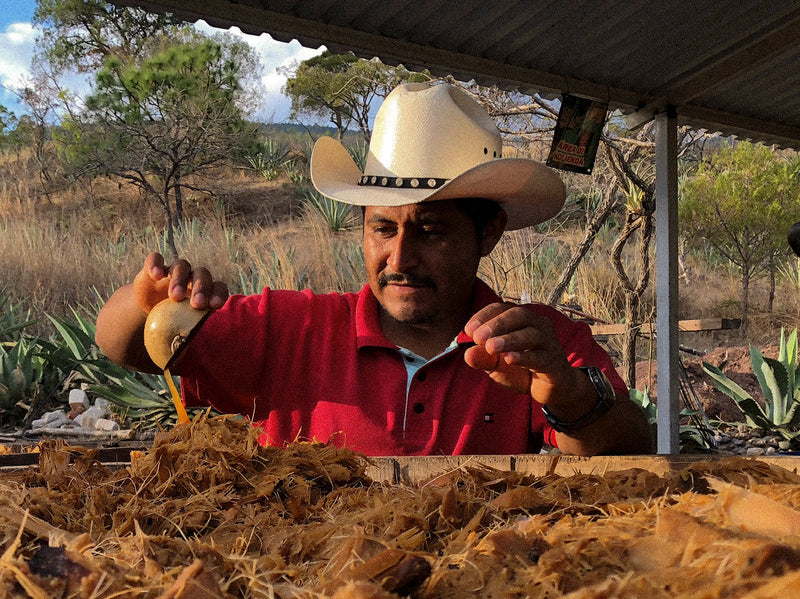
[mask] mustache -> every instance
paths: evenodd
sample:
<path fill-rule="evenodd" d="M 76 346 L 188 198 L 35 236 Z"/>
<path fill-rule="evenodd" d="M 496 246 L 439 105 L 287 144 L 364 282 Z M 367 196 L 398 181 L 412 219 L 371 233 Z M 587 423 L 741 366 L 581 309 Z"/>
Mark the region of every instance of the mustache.
<path fill-rule="evenodd" d="M 389 284 L 395 284 L 430 287 L 435 289 L 436 285 L 433 279 L 429 277 L 409 273 L 405 274 L 395 273 L 389 274 L 381 274 L 378 278 L 378 285 L 382 288 Z"/>

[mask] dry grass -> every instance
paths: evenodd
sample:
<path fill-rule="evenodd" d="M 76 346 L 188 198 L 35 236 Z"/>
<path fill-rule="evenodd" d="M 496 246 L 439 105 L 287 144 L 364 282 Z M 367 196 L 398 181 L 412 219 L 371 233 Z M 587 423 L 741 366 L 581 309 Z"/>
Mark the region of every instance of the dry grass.
<path fill-rule="evenodd" d="M 69 316 L 73 308 L 92 307 L 118 287 L 132 279 L 149 252 L 164 247 L 162 236 L 163 218 L 160 209 L 135 192 L 109 181 L 95 181 L 89 186 L 72 188 L 45 198 L 19 200 L 20 185 L 3 184 L 0 193 L 0 285 L 13 303 L 21 302 L 43 321 L 45 314 Z M 269 182 L 245 171 L 221 170 L 205 181 L 216 193 L 186 197 L 186 211 L 190 220 L 177 236 L 179 251 L 193 263 L 207 265 L 217 277 L 227 281 L 234 292 L 253 292 L 265 285 L 278 288 L 311 288 L 318 292 L 358 290 L 364 281 L 359 229 L 333 234 L 321 218 L 305 210 L 295 188 L 285 181 Z M 535 301 L 545 301 L 582 235 L 580 231 L 556 226 L 544 233 L 528 230 L 509 232 L 481 267 L 481 275 L 505 297 L 514 300 L 528 294 Z M 785 274 L 779 281 L 773 314 L 766 313 L 767 280 L 755 281 L 751 290 L 754 312 L 748 341 L 735 332 L 687 334 L 680 341 L 687 346 L 704 349 L 750 341 L 757 345 L 777 340 L 781 327 L 793 328 L 800 314 L 798 279 Z M 601 321 L 619 322 L 624 314 L 624 293 L 607 257 L 614 232 L 601 234 L 561 301 L 575 305 Z M 733 271 L 709 270 L 698 256 L 690 260 L 693 276 L 690 282 L 681 281 L 679 317 L 683 319 L 714 317 L 737 318 L 739 314 L 739 279 Z M 656 289 L 653 281 L 642 299 L 645 314 L 653 314 Z M 644 343 L 642 358 L 650 351 Z"/>

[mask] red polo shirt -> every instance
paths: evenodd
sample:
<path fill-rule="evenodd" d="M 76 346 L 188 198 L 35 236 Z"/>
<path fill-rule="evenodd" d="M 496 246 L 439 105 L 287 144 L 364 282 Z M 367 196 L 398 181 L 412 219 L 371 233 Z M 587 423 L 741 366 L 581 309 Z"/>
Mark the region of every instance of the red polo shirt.
<path fill-rule="evenodd" d="M 366 285 L 359 294 L 327 294 L 265 289 L 261 295 L 230 297 L 223 308 L 211 315 L 186 350 L 181 365 L 183 395 L 187 406 L 211 406 L 223 413 L 245 414 L 265 430 L 263 441 L 278 446 L 299 439 L 331 442 L 371 455 L 521 454 L 539 451 L 545 438 L 552 444 L 552 430 L 545 422 L 539 405 L 526 394 L 516 394 L 494 383 L 484 372 L 473 369 L 464 362 L 463 353 L 473 342 L 463 333 L 458 336 L 458 347 L 420 366 L 408 385 L 404 354 L 384 336 L 379 325 L 377 300 Z M 586 323 L 576 323 L 553 308 L 535 303 L 530 308 L 550 318 L 570 363 L 577 365 L 601 366 L 619 392 L 628 393 L 605 351 L 595 342 Z M 475 287 L 473 312 L 501 299 L 480 280 Z"/>

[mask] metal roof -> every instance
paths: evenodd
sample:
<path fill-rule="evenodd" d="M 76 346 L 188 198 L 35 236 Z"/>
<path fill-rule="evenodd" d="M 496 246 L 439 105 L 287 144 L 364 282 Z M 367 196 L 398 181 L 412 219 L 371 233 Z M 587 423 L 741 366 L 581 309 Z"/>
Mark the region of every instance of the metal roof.
<path fill-rule="evenodd" d="M 638 111 L 644 120 L 672 105 L 677 109 L 678 123 L 800 149 L 800 2 L 781 0 L 655 0 L 112 0 L 117 4 L 134 5 L 157 11 L 168 11 L 192 21 L 201 19 L 218 28 L 238 27 L 251 35 L 266 32 L 279 41 L 297 40 L 307 47 L 326 46 L 333 51 L 350 50 L 363 57 L 379 57 L 383 62 L 430 70 L 436 75 L 452 74 L 456 79 L 546 95 L 568 93 L 606 101 L 628 113 Z"/>

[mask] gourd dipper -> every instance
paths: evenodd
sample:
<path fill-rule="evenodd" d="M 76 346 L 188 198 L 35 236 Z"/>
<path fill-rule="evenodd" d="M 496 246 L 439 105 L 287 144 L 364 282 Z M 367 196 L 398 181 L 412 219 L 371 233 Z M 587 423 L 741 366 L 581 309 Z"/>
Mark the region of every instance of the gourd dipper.
<path fill-rule="evenodd" d="M 210 310 L 193 308 L 188 300 L 177 302 L 169 298 L 161 301 L 151 308 L 146 319 L 144 334 L 144 343 L 147 351 L 154 363 L 163 370 L 178 414 L 178 423 L 186 423 L 190 421 L 169 370 L 204 322 Z"/>

